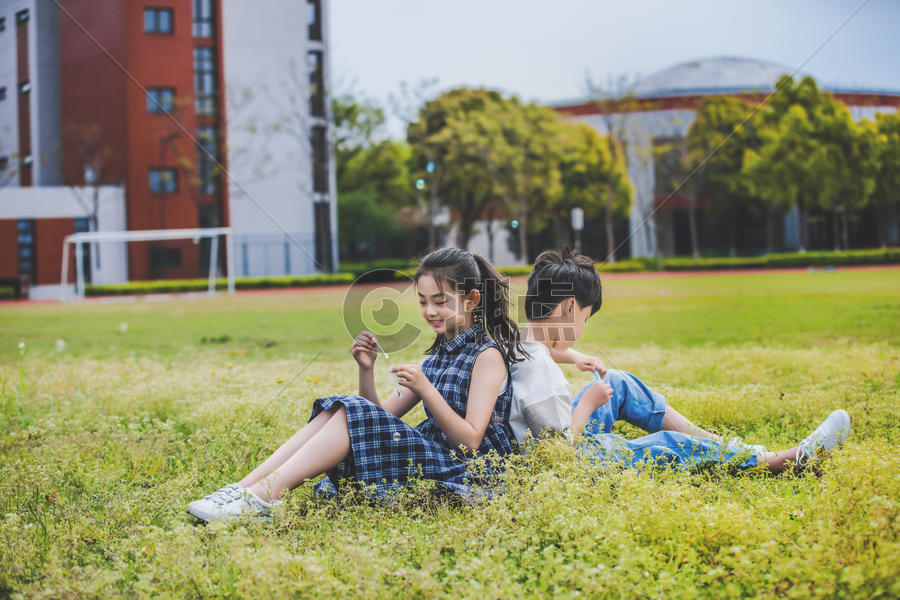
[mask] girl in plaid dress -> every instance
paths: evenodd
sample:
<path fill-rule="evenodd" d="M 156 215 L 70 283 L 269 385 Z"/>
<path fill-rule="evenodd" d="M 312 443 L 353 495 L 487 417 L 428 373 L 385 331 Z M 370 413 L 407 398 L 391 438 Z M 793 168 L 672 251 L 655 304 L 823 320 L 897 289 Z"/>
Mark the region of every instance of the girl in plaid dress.
<path fill-rule="evenodd" d="M 323 487 L 330 491 L 348 477 L 363 485 L 365 492 L 376 497 L 421 478 L 432 479 L 465 496 L 478 490 L 469 486 L 478 479 L 471 472 L 475 455 L 512 453 L 512 438 L 508 422 L 512 394 L 509 364 L 522 359 L 518 328 L 508 315 L 508 286 L 485 258 L 461 249 L 441 248 L 424 257 L 414 277 L 422 316 L 437 335 L 421 367 L 414 364 L 393 366 L 403 393 L 381 400 L 375 388 L 373 369 L 378 350 L 375 335 L 363 331 L 352 343 L 351 352 L 359 366 L 359 396 L 342 395 L 316 399 L 309 423 L 241 481 L 190 504 L 188 512 L 205 521 L 233 518 L 245 513 L 267 515 L 285 491 L 321 474 L 329 475 Z M 414 428 L 399 419 L 421 400 L 428 418 Z"/>

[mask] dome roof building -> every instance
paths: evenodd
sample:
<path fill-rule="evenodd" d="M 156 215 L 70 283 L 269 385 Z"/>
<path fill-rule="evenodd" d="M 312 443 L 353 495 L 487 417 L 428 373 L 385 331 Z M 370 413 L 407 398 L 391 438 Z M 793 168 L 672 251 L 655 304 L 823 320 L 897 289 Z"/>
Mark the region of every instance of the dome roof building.
<path fill-rule="evenodd" d="M 602 110 L 597 98 L 555 103 L 550 105 L 568 119 L 585 121 L 604 134 L 611 132 L 624 143 L 635 197 L 625 237 L 630 256 L 652 256 L 657 254 L 657 245 L 661 243 L 665 254 L 685 254 L 684 198 L 666 189 L 669 185 L 660 181 L 658 161 L 662 148 L 676 147 L 686 136 L 701 102 L 708 97 L 724 95 L 737 96 L 754 103 L 761 103 L 772 93 L 779 78 L 794 73 L 792 68 L 766 61 L 735 57 L 713 57 L 678 63 L 640 79 L 617 97 L 607 99 Z M 821 89 L 828 91 L 847 105 L 855 119 L 873 118 L 876 112 L 896 111 L 900 104 L 900 91 L 837 88 L 819 83 Z M 671 212 L 665 231 L 657 235 L 654 213 L 663 210 Z M 796 246 L 796 240 L 791 237 L 792 228 L 786 223 L 783 242 L 786 247 Z M 802 71 L 793 75 L 797 79 L 810 75 Z"/>

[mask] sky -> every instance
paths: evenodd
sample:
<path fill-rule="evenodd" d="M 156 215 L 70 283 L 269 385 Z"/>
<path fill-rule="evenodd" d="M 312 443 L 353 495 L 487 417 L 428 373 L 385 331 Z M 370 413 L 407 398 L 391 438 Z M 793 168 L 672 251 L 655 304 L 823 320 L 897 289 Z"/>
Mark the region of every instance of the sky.
<path fill-rule="evenodd" d="M 761 59 L 796 68 L 808 60 L 802 70 L 816 77 L 822 86 L 900 91 L 900 0 L 758 0 L 754 2 L 703 1 L 495 0 L 330 0 L 332 90 L 374 100 L 390 111 L 388 96 L 398 94 L 402 82 L 415 89 L 422 80 L 437 79 L 425 95 L 432 96 L 457 86 L 486 87 L 517 95 L 524 100 L 546 103 L 582 98 L 588 94 L 587 76 L 600 85 L 619 75 L 634 80 L 681 62 L 720 55 Z M 828 43 L 822 44 L 860 4 L 861 8 Z M 403 131 L 398 118 L 391 123 L 392 135 Z"/>

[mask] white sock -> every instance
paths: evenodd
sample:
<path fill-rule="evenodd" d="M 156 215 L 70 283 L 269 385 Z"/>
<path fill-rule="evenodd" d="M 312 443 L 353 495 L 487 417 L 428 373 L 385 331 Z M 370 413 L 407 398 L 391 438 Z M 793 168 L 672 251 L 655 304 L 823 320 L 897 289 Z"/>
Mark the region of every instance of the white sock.
<path fill-rule="evenodd" d="M 272 507 L 272 503 L 267 502 L 261 498 L 256 494 L 249 488 L 244 488 L 244 490 L 254 497 L 257 501 L 267 508 L 271 508 Z"/>

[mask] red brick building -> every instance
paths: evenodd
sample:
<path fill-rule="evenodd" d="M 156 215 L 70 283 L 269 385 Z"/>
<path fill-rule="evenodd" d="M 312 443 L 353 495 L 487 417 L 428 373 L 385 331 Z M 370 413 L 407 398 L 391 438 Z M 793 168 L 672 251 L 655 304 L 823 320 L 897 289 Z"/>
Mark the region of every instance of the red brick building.
<path fill-rule="evenodd" d="M 61 121 L 63 136 L 62 168 L 64 184 L 86 185 L 84 165 L 94 165 L 100 183 L 125 183 L 127 230 L 168 229 L 228 226 L 226 190 L 219 182 L 214 165 L 197 144 L 206 144 L 218 161 L 224 160 L 218 151 L 224 144 L 224 102 L 219 90 L 223 89 L 219 0 L 112 0 L 100 3 L 90 0 L 63 0 L 59 26 Z M 207 245 L 184 240 L 133 244 L 129 248 L 129 278 L 134 280 L 202 276 L 208 263 Z"/>
<path fill-rule="evenodd" d="M 59 284 L 61 247 L 65 234 L 97 228 L 97 211 L 91 209 L 90 190 L 109 185 L 125 187 L 125 224 L 127 230 L 168 229 L 229 226 L 227 188 L 222 185 L 215 162 L 225 162 L 221 151 L 225 142 L 220 0 L 105 0 L 63 0 L 58 4 L 44 0 L 2 0 L 0 6 L 0 59 L 6 81 L 0 81 L 0 125 L 9 120 L 11 137 L 0 137 L 0 187 L 61 186 L 59 195 L 82 193 L 87 215 L 81 217 L 3 218 L 20 210 L 0 210 L 0 282 L 29 278 L 32 285 Z M 131 243 L 128 247 L 127 279 L 206 276 L 210 240 Z M 88 194 L 71 189 L 87 185 Z"/>

